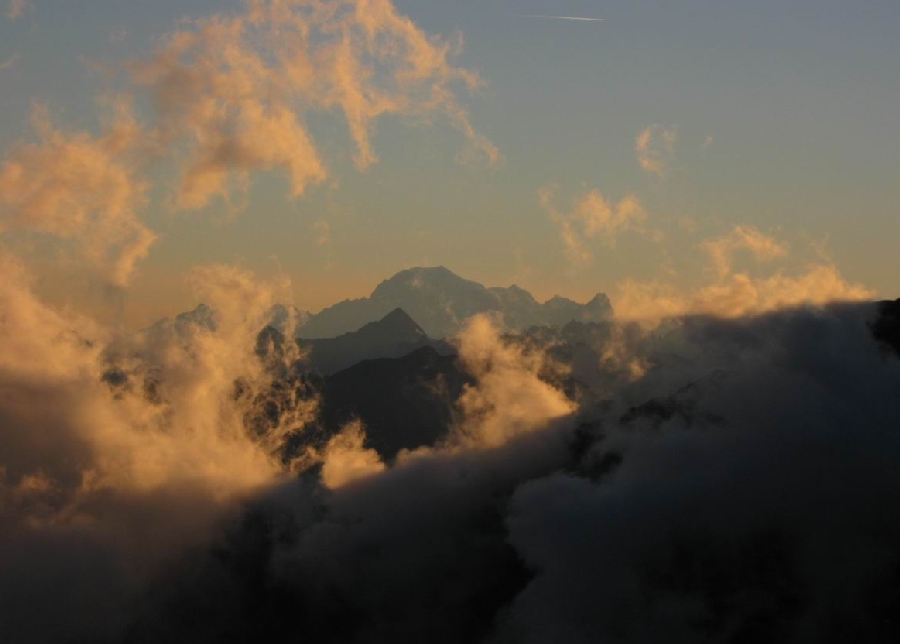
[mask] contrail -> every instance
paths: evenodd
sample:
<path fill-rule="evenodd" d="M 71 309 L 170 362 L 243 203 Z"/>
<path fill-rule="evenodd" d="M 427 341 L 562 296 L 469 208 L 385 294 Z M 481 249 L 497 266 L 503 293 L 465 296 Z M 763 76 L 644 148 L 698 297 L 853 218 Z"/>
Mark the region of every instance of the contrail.
<path fill-rule="evenodd" d="M 530 18 L 559 20 L 578 21 L 590 22 L 603 21 L 603 18 L 580 17 L 574 16 L 562 16 L 552 15 L 530 14 L 521 14 L 521 17 Z"/>

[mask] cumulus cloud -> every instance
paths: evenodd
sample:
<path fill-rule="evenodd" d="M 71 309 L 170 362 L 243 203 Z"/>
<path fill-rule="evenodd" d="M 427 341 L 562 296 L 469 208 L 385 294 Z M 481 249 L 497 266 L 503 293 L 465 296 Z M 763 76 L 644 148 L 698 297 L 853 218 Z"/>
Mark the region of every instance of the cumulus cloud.
<path fill-rule="evenodd" d="M 384 464 L 375 450 L 364 447 L 365 432 L 361 423 L 358 419 L 348 424 L 327 443 L 322 458 L 321 478 L 324 485 L 329 488 L 337 488 L 362 478 L 376 474 L 384 470 Z"/>
<path fill-rule="evenodd" d="M 160 139 L 179 144 L 183 160 L 174 202 L 180 209 L 206 206 L 214 196 L 226 198 L 246 190 L 251 171 L 277 169 L 286 176 L 293 197 L 327 178 L 329 173 L 305 121 L 310 112 L 338 112 L 343 116 L 356 151 L 354 157 L 359 168 L 366 168 L 378 159 L 371 138 L 379 116 L 400 115 L 427 121 L 442 117 L 463 133 L 469 144 L 495 163 L 498 150 L 474 129 L 456 95 L 456 87 L 474 90 L 482 83 L 477 74 L 451 63 L 457 46 L 424 32 L 386 0 L 323 2 L 315 0 L 254 0 L 238 15 L 219 14 L 186 23 L 163 40 L 155 56 L 132 66 L 135 82 L 150 89 L 160 122 Z"/>
<path fill-rule="evenodd" d="M 665 280 L 638 281 L 631 279 L 620 282 L 612 299 L 617 316 L 623 319 L 643 320 L 650 324 L 666 317 L 696 313 L 732 317 L 806 305 L 820 305 L 833 301 L 855 301 L 874 298 L 874 291 L 864 285 L 847 280 L 833 263 L 819 261 L 802 264 L 792 270 L 779 266 L 768 274 L 736 269 L 735 263 L 738 253 L 745 253 L 757 265 L 788 259 L 788 245 L 747 225 L 736 225 L 727 233 L 702 241 L 699 245 L 710 258 L 705 270 L 707 277 L 691 288 L 679 288 Z"/>
<path fill-rule="evenodd" d="M 694 316 L 630 338 L 630 352 L 649 366 L 640 375 L 615 382 L 603 405 L 582 407 L 577 417 L 553 418 L 478 449 L 438 448 L 411 454 L 384 470 L 365 458 L 366 477 L 329 489 L 307 475 L 287 482 L 259 498 L 207 551 L 195 550 L 145 594 L 130 632 L 138 642 L 201 636 L 219 641 L 240 641 L 248 632 L 274 639 L 358 642 L 413 641 L 591 642 L 600 639 L 649 642 L 734 641 L 747 638 L 795 642 L 840 640 L 847 631 L 867 641 L 890 641 L 896 609 L 900 496 L 895 461 L 900 449 L 896 428 L 900 361 L 877 347 L 866 324 L 872 308 L 854 306 L 805 311 L 781 311 L 760 317 L 725 320 Z M 22 498 L 48 487 L 36 477 L 7 492 Z M 505 341 L 479 333 L 486 346 L 476 354 L 494 357 Z M 358 426 L 344 437 L 351 454 L 364 454 Z M 268 619 L 258 622 L 260 601 Z"/>
<path fill-rule="evenodd" d="M 84 131 L 69 132 L 57 127 L 45 106 L 35 105 L 32 110 L 32 124 L 37 136 L 37 142 L 16 144 L 7 154 L 0 167 L 0 231 L 31 231 L 73 241 L 81 255 L 113 285 L 122 286 L 129 281 L 136 263 L 147 254 L 156 236 L 138 219 L 136 212 L 145 202 L 146 184 L 139 173 L 135 147 L 142 134 L 127 102 L 119 99 L 110 106 L 111 115 L 102 133 L 97 135 Z"/>
<path fill-rule="evenodd" d="M 884 618 L 896 608 L 897 548 L 889 545 L 900 524 L 880 514 L 897 505 L 895 472 L 883 455 L 900 449 L 896 433 L 889 428 L 899 409 L 888 390 L 900 375 L 900 361 L 881 354 L 869 335 L 863 309 L 838 309 L 780 313 L 738 321 L 688 320 L 647 336 L 642 351 L 656 367 L 620 392 L 620 402 L 609 421 L 595 427 L 597 443 L 584 454 L 585 475 L 560 474 L 524 484 L 515 493 L 508 522 L 512 543 L 538 575 L 514 601 L 509 628 L 523 642 L 620 640 L 650 642 L 736 641 L 749 636 L 790 641 L 840 641 L 833 628 L 871 639 L 888 638 L 894 627 Z M 649 396 L 653 403 L 633 405 Z"/>
<path fill-rule="evenodd" d="M 33 294 L 25 265 L 6 249 L 0 252 L 0 304 L 4 313 L 0 322 L 0 510 L 0 595 L 5 608 L 0 622 L 3 632 L 20 634 L 16 641 L 44 643 L 72 639 L 104 640 L 121 627 L 130 602 L 168 557 L 208 538 L 214 525 L 242 498 L 282 479 L 287 471 L 276 453 L 280 437 L 293 427 L 276 427 L 264 437 L 248 433 L 244 420 L 257 392 L 265 391 L 271 378 L 254 353 L 255 339 L 271 301 L 272 290 L 236 268 L 210 267 L 193 275 L 197 290 L 215 307 L 214 329 L 201 325 L 152 327 L 134 336 L 120 337 L 86 319 L 48 307 Z M 299 401 L 294 415 L 285 415 L 284 422 L 302 422 L 316 401 Z M 53 620 L 40 617 L 44 604 L 53 596 Z"/>
<path fill-rule="evenodd" d="M 512 437 L 544 427 L 552 420 L 571 414 L 576 406 L 561 392 L 540 378 L 541 371 L 559 366 L 551 363 L 543 351 L 526 352 L 521 346 L 502 340 L 498 329 L 486 315 L 480 314 L 470 319 L 458 338 L 460 362 L 476 381 L 474 385 L 466 385 L 459 401 L 462 417 L 454 429 L 451 441 L 464 445 L 494 447 L 508 442 Z"/>
<path fill-rule="evenodd" d="M 668 174 L 670 165 L 675 155 L 674 147 L 677 139 L 677 131 L 674 127 L 668 128 L 656 123 L 641 131 L 635 139 L 635 151 L 639 165 L 646 171 L 654 174 L 661 179 L 665 178 Z"/>
<path fill-rule="evenodd" d="M 558 226 L 560 235 L 566 250 L 566 254 L 572 264 L 578 266 L 589 264 L 594 256 L 589 244 L 594 241 L 609 247 L 615 246 L 617 236 L 626 231 L 642 231 L 641 225 L 647 216 L 639 200 L 632 194 L 627 195 L 615 203 L 611 203 L 600 191 L 593 189 L 585 192 L 573 205 L 572 209 L 566 214 L 557 210 L 553 203 L 552 192 L 549 188 L 542 188 L 538 194 L 541 205 L 548 213 L 552 221 Z"/>

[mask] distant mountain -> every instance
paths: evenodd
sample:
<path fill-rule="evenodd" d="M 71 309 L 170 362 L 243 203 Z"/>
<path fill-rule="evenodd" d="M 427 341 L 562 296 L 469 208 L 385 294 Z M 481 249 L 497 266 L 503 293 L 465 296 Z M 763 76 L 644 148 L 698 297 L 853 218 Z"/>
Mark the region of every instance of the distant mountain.
<path fill-rule="evenodd" d="M 163 318 L 155 322 L 150 326 L 142 330 L 144 332 L 171 329 L 180 334 L 185 332 L 192 327 L 199 327 L 213 332 L 217 328 L 215 311 L 205 303 L 200 303 L 192 310 L 180 313 L 173 319 Z M 282 304 L 274 304 L 266 313 L 264 327 L 271 327 L 285 334 L 292 314 L 295 331 L 307 322 L 310 314 L 295 307 Z"/>
<path fill-rule="evenodd" d="M 402 309 L 396 308 L 378 321 L 368 323 L 355 331 L 342 334 L 334 338 L 306 340 L 297 340 L 306 355 L 303 363 L 325 375 L 334 373 L 364 360 L 379 358 L 398 358 L 424 346 L 436 347 L 442 353 L 452 352 L 452 348 L 444 342 L 430 339 L 418 324 Z"/>
<path fill-rule="evenodd" d="M 400 307 L 410 315 L 430 338 L 445 338 L 457 333 L 466 319 L 478 313 L 495 313 L 500 314 L 508 330 L 518 330 L 537 325 L 551 325 L 562 326 L 570 321 L 597 322 L 608 319 L 612 314 L 612 308 L 606 295 L 600 293 L 585 305 L 557 296 L 544 303 L 537 302 L 530 293 L 517 286 L 487 288 L 476 282 L 462 278 L 444 267 L 420 268 L 403 270 L 379 284 L 369 297 L 343 301 L 310 316 L 299 332 L 300 337 L 313 339 L 332 337 L 355 330 L 366 324 L 380 319 L 393 310 Z"/>

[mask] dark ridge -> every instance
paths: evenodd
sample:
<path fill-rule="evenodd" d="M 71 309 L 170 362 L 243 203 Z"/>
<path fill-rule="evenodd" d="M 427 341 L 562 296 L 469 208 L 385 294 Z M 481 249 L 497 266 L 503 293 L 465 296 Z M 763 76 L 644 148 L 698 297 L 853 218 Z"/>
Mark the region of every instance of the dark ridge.
<path fill-rule="evenodd" d="M 871 326 L 874 337 L 878 340 L 891 347 L 896 353 L 900 354 L 900 299 L 890 301 L 882 301 L 877 303 L 878 315 L 876 319 Z"/>

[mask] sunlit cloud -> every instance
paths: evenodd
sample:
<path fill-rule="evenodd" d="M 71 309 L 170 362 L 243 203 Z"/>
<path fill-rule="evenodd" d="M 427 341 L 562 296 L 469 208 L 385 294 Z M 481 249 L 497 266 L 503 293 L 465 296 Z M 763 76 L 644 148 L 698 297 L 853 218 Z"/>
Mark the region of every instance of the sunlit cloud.
<path fill-rule="evenodd" d="M 252 171 L 277 170 L 287 177 L 292 198 L 329 177 L 327 165 L 305 122 L 310 112 L 338 112 L 343 116 L 355 149 L 355 164 L 363 170 L 378 160 L 371 138 L 378 118 L 393 113 L 428 122 L 441 117 L 463 133 L 468 145 L 493 164 L 500 158 L 496 147 L 472 127 L 466 110 L 456 99 L 456 88 L 472 91 L 483 85 L 479 75 L 451 63 L 460 45 L 426 34 L 387 0 L 321 3 L 310 0 L 251 1 L 243 14 L 219 14 L 184 23 L 179 30 L 165 37 L 154 57 L 131 65 L 136 82 L 150 90 L 159 119 L 159 139 L 167 145 L 177 145 L 183 160 L 174 202 L 177 208 L 201 208 L 214 197 L 228 199 L 247 190 Z"/>
<path fill-rule="evenodd" d="M 465 368 L 476 380 L 475 384 L 466 386 L 459 402 L 463 415 L 454 428 L 450 441 L 451 446 L 482 447 L 495 447 L 503 444 L 515 437 L 545 427 L 549 421 L 568 415 L 575 410 L 575 404 L 560 391 L 541 379 L 540 374 L 544 369 L 563 368 L 553 363 L 542 350 L 527 352 L 518 346 L 501 338 L 499 329 L 488 316 L 481 314 L 471 318 L 457 339 L 460 360 Z"/>
<path fill-rule="evenodd" d="M 762 233 L 752 226 L 737 225 L 729 233 L 703 241 L 700 246 L 709 254 L 713 268 L 720 279 L 725 277 L 732 271 L 732 263 L 734 255 L 737 251 L 746 250 L 758 261 L 768 261 L 787 256 L 788 252 L 786 245 L 769 236 Z"/>
<path fill-rule="evenodd" d="M 624 319 L 644 320 L 652 324 L 662 318 L 698 313 L 726 317 L 734 317 L 779 309 L 808 305 L 821 305 L 834 301 L 853 301 L 871 299 L 876 293 L 865 285 L 848 281 L 833 263 L 820 261 L 804 263 L 792 270 L 785 266 L 778 266 L 768 273 L 735 269 L 735 254 L 742 251 L 757 265 L 789 259 L 787 244 L 763 233 L 750 226 L 736 225 L 730 232 L 704 240 L 698 245 L 708 254 L 709 260 L 704 270 L 706 277 L 689 288 L 680 288 L 663 279 L 644 281 L 626 279 L 619 283 L 611 297 L 616 315 Z"/>
<path fill-rule="evenodd" d="M 573 265 L 582 266 L 589 264 L 593 257 L 591 243 L 596 242 L 608 247 L 615 247 L 617 236 L 624 232 L 641 230 L 641 225 L 647 215 L 640 202 L 634 195 L 629 194 L 615 203 L 610 202 L 599 190 L 594 189 L 587 191 L 575 202 L 568 213 L 559 212 L 554 205 L 552 190 L 544 186 L 538 194 L 541 205 L 558 228 L 561 239 L 565 247 L 567 256 Z"/>
<path fill-rule="evenodd" d="M 677 139 L 677 131 L 674 127 L 668 128 L 657 124 L 648 127 L 639 133 L 635 141 L 635 150 L 639 164 L 644 170 L 653 174 L 662 179 L 666 177 L 675 155 L 674 146 Z"/>
<path fill-rule="evenodd" d="M 129 281 L 137 261 L 146 255 L 156 236 L 138 219 L 136 211 L 144 205 L 147 185 L 140 175 L 134 147 L 142 134 L 127 102 L 120 100 L 109 105 L 110 114 L 102 134 L 96 135 L 83 131 L 66 131 L 56 126 L 45 106 L 35 105 L 32 110 L 32 124 L 38 140 L 34 143 L 20 143 L 10 150 L 0 166 L 0 233 L 11 230 L 32 231 L 75 242 L 77 252 L 112 285 L 123 286 Z"/>

